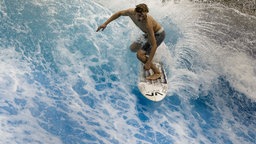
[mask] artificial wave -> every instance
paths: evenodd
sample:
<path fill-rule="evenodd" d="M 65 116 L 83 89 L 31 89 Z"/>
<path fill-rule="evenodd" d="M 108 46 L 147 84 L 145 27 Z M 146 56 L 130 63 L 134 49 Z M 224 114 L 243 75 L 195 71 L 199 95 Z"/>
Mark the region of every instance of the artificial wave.
<path fill-rule="evenodd" d="M 254 90 L 256 86 L 255 38 L 256 34 L 256 18 L 239 12 L 239 11 L 216 4 L 195 4 L 188 1 L 171 1 L 167 2 L 143 0 L 75 0 L 71 1 L 51 0 L 33 0 L 29 1 L 1 0 L 0 5 L 0 60 L 0 119 L 1 123 L 0 128 L 1 139 L 0 143 L 87 143 L 100 143 L 123 144 L 127 143 L 170 144 L 181 144 L 237 143 L 250 144 L 255 143 L 256 131 L 256 96 Z M 138 37 L 139 31 L 128 18 L 122 17 L 108 25 L 104 31 L 96 34 L 97 27 L 116 11 L 134 6 L 140 2 L 148 3 L 150 14 L 162 24 L 167 33 L 165 43 L 168 48 L 157 52 L 163 55 L 169 81 L 168 97 L 158 103 L 150 102 L 140 94 L 137 85 L 139 63 L 134 53 L 130 52 L 129 47 L 130 43 Z"/>

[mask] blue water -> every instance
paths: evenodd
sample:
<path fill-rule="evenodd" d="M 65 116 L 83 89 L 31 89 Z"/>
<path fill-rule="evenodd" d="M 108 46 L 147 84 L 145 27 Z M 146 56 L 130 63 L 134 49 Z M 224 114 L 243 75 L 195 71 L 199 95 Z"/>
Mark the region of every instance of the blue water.
<path fill-rule="evenodd" d="M 62 144 L 90 144 L 94 143 L 115 144 L 207 144 L 211 143 L 224 144 L 256 144 L 256 97 L 255 93 L 256 83 L 255 41 L 256 31 L 256 18 L 219 5 L 194 4 L 189 2 L 175 2 L 171 1 L 163 4 L 159 1 L 144 0 L 149 6 L 150 12 L 163 26 L 167 34 L 165 41 L 167 47 L 158 53 L 164 57 L 164 63 L 167 70 L 169 85 L 168 96 L 162 101 L 157 103 L 149 101 L 141 95 L 137 87 L 139 61 L 134 53 L 130 52 L 129 45 L 139 35 L 138 30 L 128 18 L 122 17 L 108 25 L 104 31 L 96 33 L 95 30 L 114 12 L 121 9 L 131 7 L 140 2 L 119 0 L 74 0 L 70 1 L 56 0 L 18 0 L 0 0 L 0 97 L 0 126 L 1 144 L 22 144 L 27 143 Z"/>

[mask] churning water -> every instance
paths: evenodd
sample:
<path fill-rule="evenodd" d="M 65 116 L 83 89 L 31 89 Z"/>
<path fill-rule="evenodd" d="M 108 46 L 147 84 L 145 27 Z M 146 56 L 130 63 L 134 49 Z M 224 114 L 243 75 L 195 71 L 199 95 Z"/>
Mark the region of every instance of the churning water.
<path fill-rule="evenodd" d="M 256 142 L 256 96 L 255 92 L 256 84 L 256 18 L 226 7 L 219 5 L 194 4 L 187 1 L 171 1 L 164 3 L 160 1 L 138 0 L 33 0 L 0 0 L 0 116 L 0 144 L 47 143 L 45 144 L 60 143 L 70 144 L 74 143 L 139 144 L 187 144 L 207 144 L 211 143 L 226 144 L 252 144 Z M 129 45 L 140 33 L 128 17 L 122 17 L 108 25 L 104 31 L 96 33 L 97 27 L 118 10 L 132 7 L 141 2 L 147 3 L 150 9 L 150 14 L 163 25 L 167 35 L 165 41 L 167 48 L 157 52 L 164 56 L 164 63 L 167 70 L 169 85 L 168 96 L 162 101 L 158 103 L 151 102 L 143 97 L 137 88 L 138 72 L 139 63 L 134 53 L 130 52 Z"/>

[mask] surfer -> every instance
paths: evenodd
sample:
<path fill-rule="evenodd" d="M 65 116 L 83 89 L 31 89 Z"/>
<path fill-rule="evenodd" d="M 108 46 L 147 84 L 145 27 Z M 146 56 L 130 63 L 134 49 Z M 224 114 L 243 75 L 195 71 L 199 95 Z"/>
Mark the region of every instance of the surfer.
<path fill-rule="evenodd" d="M 159 70 L 152 62 L 154 56 L 157 48 L 163 41 L 165 37 L 165 32 L 163 28 L 158 22 L 153 19 L 153 17 L 148 14 L 149 10 L 146 4 L 142 3 L 143 4 L 137 4 L 135 8 L 131 8 L 124 10 L 119 11 L 113 14 L 106 22 L 99 26 L 97 30 L 95 31 L 97 32 L 102 29 L 102 31 L 105 29 L 110 22 L 120 17 L 121 16 L 129 16 L 136 26 L 137 26 L 145 33 L 136 41 L 131 44 L 130 48 L 132 52 L 137 52 L 137 57 L 140 61 L 144 63 L 144 69 L 147 70 L 151 69 L 155 73 L 147 77 L 148 80 L 153 80 L 157 79 L 161 77 L 161 74 Z"/>

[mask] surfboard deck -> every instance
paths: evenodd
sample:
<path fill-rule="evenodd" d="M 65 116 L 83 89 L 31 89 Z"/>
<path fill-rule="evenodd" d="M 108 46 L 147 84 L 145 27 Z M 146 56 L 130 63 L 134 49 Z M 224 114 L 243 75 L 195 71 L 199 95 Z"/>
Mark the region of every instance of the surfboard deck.
<path fill-rule="evenodd" d="M 159 69 L 161 72 L 162 73 L 161 78 L 160 78 L 156 80 L 147 80 L 146 77 L 153 74 L 153 72 L 152 70 L 146 71 L 144 70 L 143 65 L 144 64 L 141 64 L 140 69 L 140 73 L 139 78 L 138 87 L 143 96 L 152 101 L 158 102 L 159 101 L 163 100 L 166 96 L 168 88 L 168 86 L 166 74 L 165 70 L 163 66 L 163 64 L 159 63 L 154 63 Z"/>

